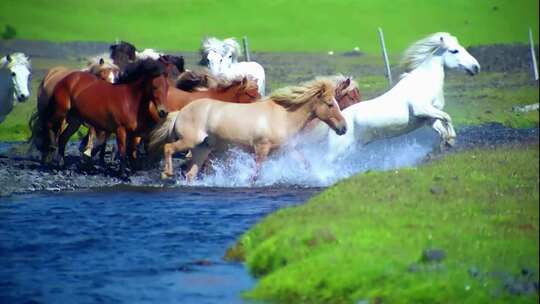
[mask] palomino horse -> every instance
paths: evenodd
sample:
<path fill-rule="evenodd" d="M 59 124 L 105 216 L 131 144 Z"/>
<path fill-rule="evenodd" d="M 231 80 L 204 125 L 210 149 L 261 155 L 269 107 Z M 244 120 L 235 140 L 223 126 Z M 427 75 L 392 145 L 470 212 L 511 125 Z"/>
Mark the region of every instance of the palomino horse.
<path fill-rule="evenodd" d="M 464 70 L 470 75 L 476 75 L 480 70 L 480 64 L 458 42 L 457 38 L 447 33 L 442 32 L 433 34 L 415 43 L 407 49 L 402 62 L 407 71 L 393 88 L 379 97 L 359 103 L 348 108 L 343 113 L 350 130 L 346 136 L 337 137 L 327 131 L 328 149 L 328 159 L 333 160 L 344 155 L 354 144 L 364 145 L 376 140 L 392 137 L 407 133 L 424 125 L 429 124 L 441 136 L 441 147 L 454 144 L 456 135 L 449 115 L 442 111 L 445 103 L 443 91 L 444 73 L 444 67 Z"/>
<path fill-rule="evenodd" d="M 30 60 L 22 53 L 14 53 L 0 58 L 0 124 L 12 110 L 14 105 L 14 101 L 23 102 L 27 100 L 30 94 L 29 86 L 31 74 Z"/>
<path fill-rule="evenodd" d="M 166 115 L 162 105 L 165 101 L 168 88 L 168 82 L 163 63 L 149 59 L 139 62 L 138 67 L 119 80 L 119 84 L 111 84 L 99 79 L 90 73 L 82 72 L 75 72 L 62 79 L 55 88 L 53 98 L 44 113 L 46 128 L 49 134 L 41 134 L 41 136 L 48 136 L 48 144 L 44 148 L 57 144 L 58 150 L 59 164 L 62 165 L 66 143 L 73 133 L 78 129 L 82 122 L 88 123 L 97 129 L 109 132 L 115 132 L 121 161 L 120 174 L 124 173 L 125 165 L 126 145 L 132 137 L 144 132 L 153 121 Z M 65 119 L 68 125 L 65 130 L 61 131 L 60 126 Z M 49 154 L 48 149 L 41 152 Z M 51 160 L 47 155 L 45 161 Z"/>
<path fill-rule="evenodd" d="M 207 66 L 211 73 L 215 75 L 224 75 L 229 78 L 235 78 L 241 75 L 250 76 L 257 80 L 260 95 L 265 97 L 265 73 L 264 69 L 261 65 L 254 61 L 246 62 L 238 62 L 238 58 L 240 54 L 240 47 L 237 41 L 232 38 L 228 38 L 222 41 L 213 37 L 202 39 L 200 51 L 202 59 L 201 57 L 200 65 Z"/>
<path fill-rule="evenodd" d="M 175 152 L 192 149 L 193 159 L 193 164 L 186 176 L 189 182 L 193 179 L 211 151 L 216 148 L 230 143 L 246 147 L 254 152 L 257 165 L 256 178 L 260 166 L 270 152 L 284 144 L 287 140 L 299 132 L 310 120 L 318 118 L 326 123 L 340 135 L 345 134 L 347 127 L 334 97 L 335 87 L 331 81 L 323 80 L 316 80 L 300 86 L 287 87 L 277 91 L 259 102 L 247 104 L 226 103 L 212 99 L 201 99 L 186 106 L 181 111 L 170 113 L 164 121 L 152 132 L 151 141 L 151 146 L 158 146 L 173 138 L 178 139 L 174 142 L 165 144 L 163 148 L 165 167 L 161 176 L 165 178 L 173 175 L 172 156 Z"/>
<path fill-rule="evenodd" d="M 103 130 L 98 132 L 91 126 L 90 126 L 86 135 L 81 142 L 80 148 L 83 158 L 89 160 L 99 152 L 101 163 L 104 163 L 104 159 L 106 144 L 109 134 Z M 174 86 L 179 76 L 185 72 L 184 63 L 184 58 L 181 56 L 165 55 L 158 58 L 159 61 L 165 64 L 166 74 L 168 75 L 169 87 Z M 124 65 L 124 73 L 137 68 L 139 63 L 135 62 L 132 62 Z M 140 141 L 140 137 L 134 137 L 133 140 L 132 147 L 135 147 Z M 94 141 L 95 137 L 97 140 L 96 148 L 94 148 Z M 134 158 L 135 151 L 131 151 Z"/>

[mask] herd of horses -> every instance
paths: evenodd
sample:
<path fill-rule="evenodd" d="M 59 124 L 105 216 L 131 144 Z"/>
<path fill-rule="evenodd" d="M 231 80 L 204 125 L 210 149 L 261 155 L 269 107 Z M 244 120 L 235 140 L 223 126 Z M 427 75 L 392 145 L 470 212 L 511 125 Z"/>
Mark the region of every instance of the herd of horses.
<path fill-rule="evenodd" d="M 80 71 L 57 66 L 47 72 L 39 87 L 36 110 L 30 121 L 31 143 L 41 154 L 43 163 L 63 166 L 66 143 L 82 124 L 90 130 L 81 145 L 83 159 L 91 159 L 97 155 L 103 161 L 105 145 L 110 134 L 115 133 L 120 163 L 119 174 L 124 175 L 127 165 L 133 166 L 141 158 L 150 161 L 162 154 L 164 167 L 160 177 L 167 178 L 174 175 L 172 157 L 175 152 L 184 152 L 186 160 L 183 172 L 188 182 L 196 177 L 208 158 L 226 150 L 232 145 L 245 148 L 254 153 L 256 164 L 255 180 L 261 164 L 271 152 L 293 142 L 291 157 L 302 159 L 302 147 L 317 145 L 325 162 L 339 161 L 349 153 L 354 153 L 354 147 L 374 141 L 407 133 L 424 125 L 429 125 L 441 136 L 441 145 L 453 145 L 456 136 L 450 116 L 444 112 L 444 68 L 461 69 L 472 75 L 479 73 L 480 65 L 458 42 L 457 38 L 447 33 L 439 32 L 413 43 L 406 51 L 402 62 L 406 71 L 395 86 L 379 97 L 361 102 L 358 86 L 351 78 L 339 75 L 319 77 L 304 83 L 279 89 L 265 96 L 265 79 L 264 68 L 256 62 L 238 62 L 240 48 L 234 39 L 219 40 L 215 38 L 204 39 L 201 45 L 201 64 L 207 69 L 185 70 L 183 57 L 161 54 L 149 49 L 138 52 L 131 43 L 121 42 L 110 46 L 110 53 L 90 59 L 88 67 Z M 29 92 L 16 89 L 12 97 L 20 100 L 28 98 Z M 12 57 L 1 62 L 13 62 Z M 18 78 L 15 71 L 10 79 Z"/>

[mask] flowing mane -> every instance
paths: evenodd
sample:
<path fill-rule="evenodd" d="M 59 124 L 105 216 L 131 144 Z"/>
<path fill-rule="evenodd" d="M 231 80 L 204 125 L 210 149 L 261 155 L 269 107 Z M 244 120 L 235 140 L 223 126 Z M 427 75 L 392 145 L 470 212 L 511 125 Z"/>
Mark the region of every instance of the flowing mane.
<path fill-rule="evenodd" d="M 298 86 L 291 86 L 282 88 L 272 92 L 268 98 L 285 107 L 290 107 L 290 106 L 303 104 L 312 100 L 315 95 L 321 93 L 323 94 L 325 100 L 329 100 L 334 97 L 335 89 L 335 85 L 332 80 L 324 78 L 320 78 L 302 84 Z"/>
<path fill-rule="evenodd" d="M 349 86 L 343 90 L 344 94 L 354 90 L 359 90 L 359 88 L 357 82 L 350 77 L 347 77 L 343 75 L 339 74 L 338 75 L 326 76 L 320 76 L 315 79 L 326 80 L 333 82 L 336 87 L 341 83 L 349 79 L 351 80 Z"/>
<path fill-rule="evenodd" d="M 163 54 L 160 53 L 152 49 L 145 49 L 140 52 L 139 51 L 135 51 L 135 55 L 137 59 L 142 60 L 147 59 L 151 59 L 158 60 Z"/>
<path fill-rule="evenodd" d="M 124 72 L 118 80 L 119 84 L 132 82 L 138 79 L 142 76 L 147 77 L 155 77 L 165 72 L 165 65 L 157 60 L 149 59 L 144 59 L 130 64 L 126 67 Z"/>
<path fill-rule="evenodd" d="M 24 54 L 20 52 L 16 52 L 9 55 L 11 59 L 11 61 L 7 61 L 7 56 L 2 57 L 1 61 L 1 67 L 6 67 L 10 69 L 16 65 L 24 65 L 29 71 L 31 68 L 31 63 L 29 58 Z"/>
<path fill-rule="evenodd" d="M 228 38 L 223 41 L 224 46 L 230 50 L 232 54 L 232 62 L 238 62 L 238 58 L 241 52 L 241 49 L 239 44 L 235 39 L 231 37 L 232 38 Z"/>
<path fill-rule="evenodd" d="M 405 72 L 409 72 L 419 67 L 423 62 L 440 48 L 445 46 L 445 41 L 449 41 L 452 40 L 457 41 L 457 38 L 453 36 L 446 32 L 438 32 L 427 36 L 427 37 L 416 42 L 409 47 L 404 53 L 401 63 L 402 66 L 405 70 Z"/>
<path fill-rule="evenodd" d="M 222 55 L 225 55 L 227 51 L 231 51 L 233 58 L 233 62 L 237 62 L 239 55 L 241 51 L 239 43 L 233 38 L 227 38 L 223 40 L 218 39 L 214 37 L 207 37 L 202 39 L 201 46 L 199 51 L 202 58 L 200 63 L 203 64 L 209 52 L 212 51 L 216 52 Z"/>
<path fill-rule="evenodd" d="M 236 85 L 243 80 L 244 76 L 240 75 L 234 78 L 230 79 L 223 76 L 216 76 L 209 73 L 207 69 L 198 69 L 196 70 L 186 71 L 180 75 L 176 83 L 176 87 L 181 90 L 190 92 L 195 91 L 203 91 L 209 89 L 226 90 L 230 88 L 231 86 Z M 247 86 L 257 86 L 256 81 L 250 77 L 247 77 L 248 81 Z"/>
<path fill-rule="evenodd" d="M 93 73 L 101 69 L 108 68 L 119 70 L 119 68 L 108 55 L 109 54 L 102 54 L 104 55 L 99 55 L 87 58 L 87 60 L 86 67 L 81 70 Z M 102 61 L 103 59 L 103 63 L 99 63 Z"/>

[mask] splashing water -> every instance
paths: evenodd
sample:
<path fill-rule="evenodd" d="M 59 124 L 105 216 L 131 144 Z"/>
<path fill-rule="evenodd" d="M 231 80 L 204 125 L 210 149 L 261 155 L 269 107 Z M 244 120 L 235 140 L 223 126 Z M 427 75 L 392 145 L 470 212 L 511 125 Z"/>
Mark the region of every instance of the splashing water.
<path fill-rule="evenodd" d="M 388 170 L 417 165 L 438 143 L 438 137 L 431 129 L 426 127 L 396 138 L 378 141 L 363 147 L 359 147 L 350 152 L 346 157 L 339 159 L 332 163 L 326 162 L 323 153 L 325 149 L 318 146 L 302 150 L 307 165 L 291 156 L 290 150 L 284 149 L 272 155 L 263 163 L 257 179 L 253 185 L 251 179 L 255 169 L 255 161 L 252 154 L 237 148 L 230 149 L 220 159 L 214 159 L 209 162 L 209 169 L 190 184 L 194 186 L 217 187 L 247 187 L 254 186 L 258 187 L 277 186 L 320 187 L 328 186 L 340 180 L 355 174 L 369 170 Z M 183 177 L 178 177 L 177 185 L 187 185 Z"/>

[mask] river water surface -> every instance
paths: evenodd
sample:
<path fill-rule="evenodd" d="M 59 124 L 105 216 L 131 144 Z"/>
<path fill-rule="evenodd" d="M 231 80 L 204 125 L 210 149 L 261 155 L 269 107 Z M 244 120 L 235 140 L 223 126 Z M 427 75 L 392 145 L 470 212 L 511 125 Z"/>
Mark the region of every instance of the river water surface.
<path fill-rule="evenodd" d="M 39 193 L 1 198 L 0 211 L 0 303 L 42 302 L 51 303 L 94 303 L 98 302 L 131 303 L 241 303 L 240 293 L 255 284 L 241 264 L 225 262 L 221 259 L 227 247 L 233 244 L 239 236 L 263 216 L 279 208 L 304 201 L 319 189 L 285 188 L 237 188 L 233 189 L 192 187 L 165 190 L 146 188 L 117 188 L 104 191 L 57 193 Z"/>

